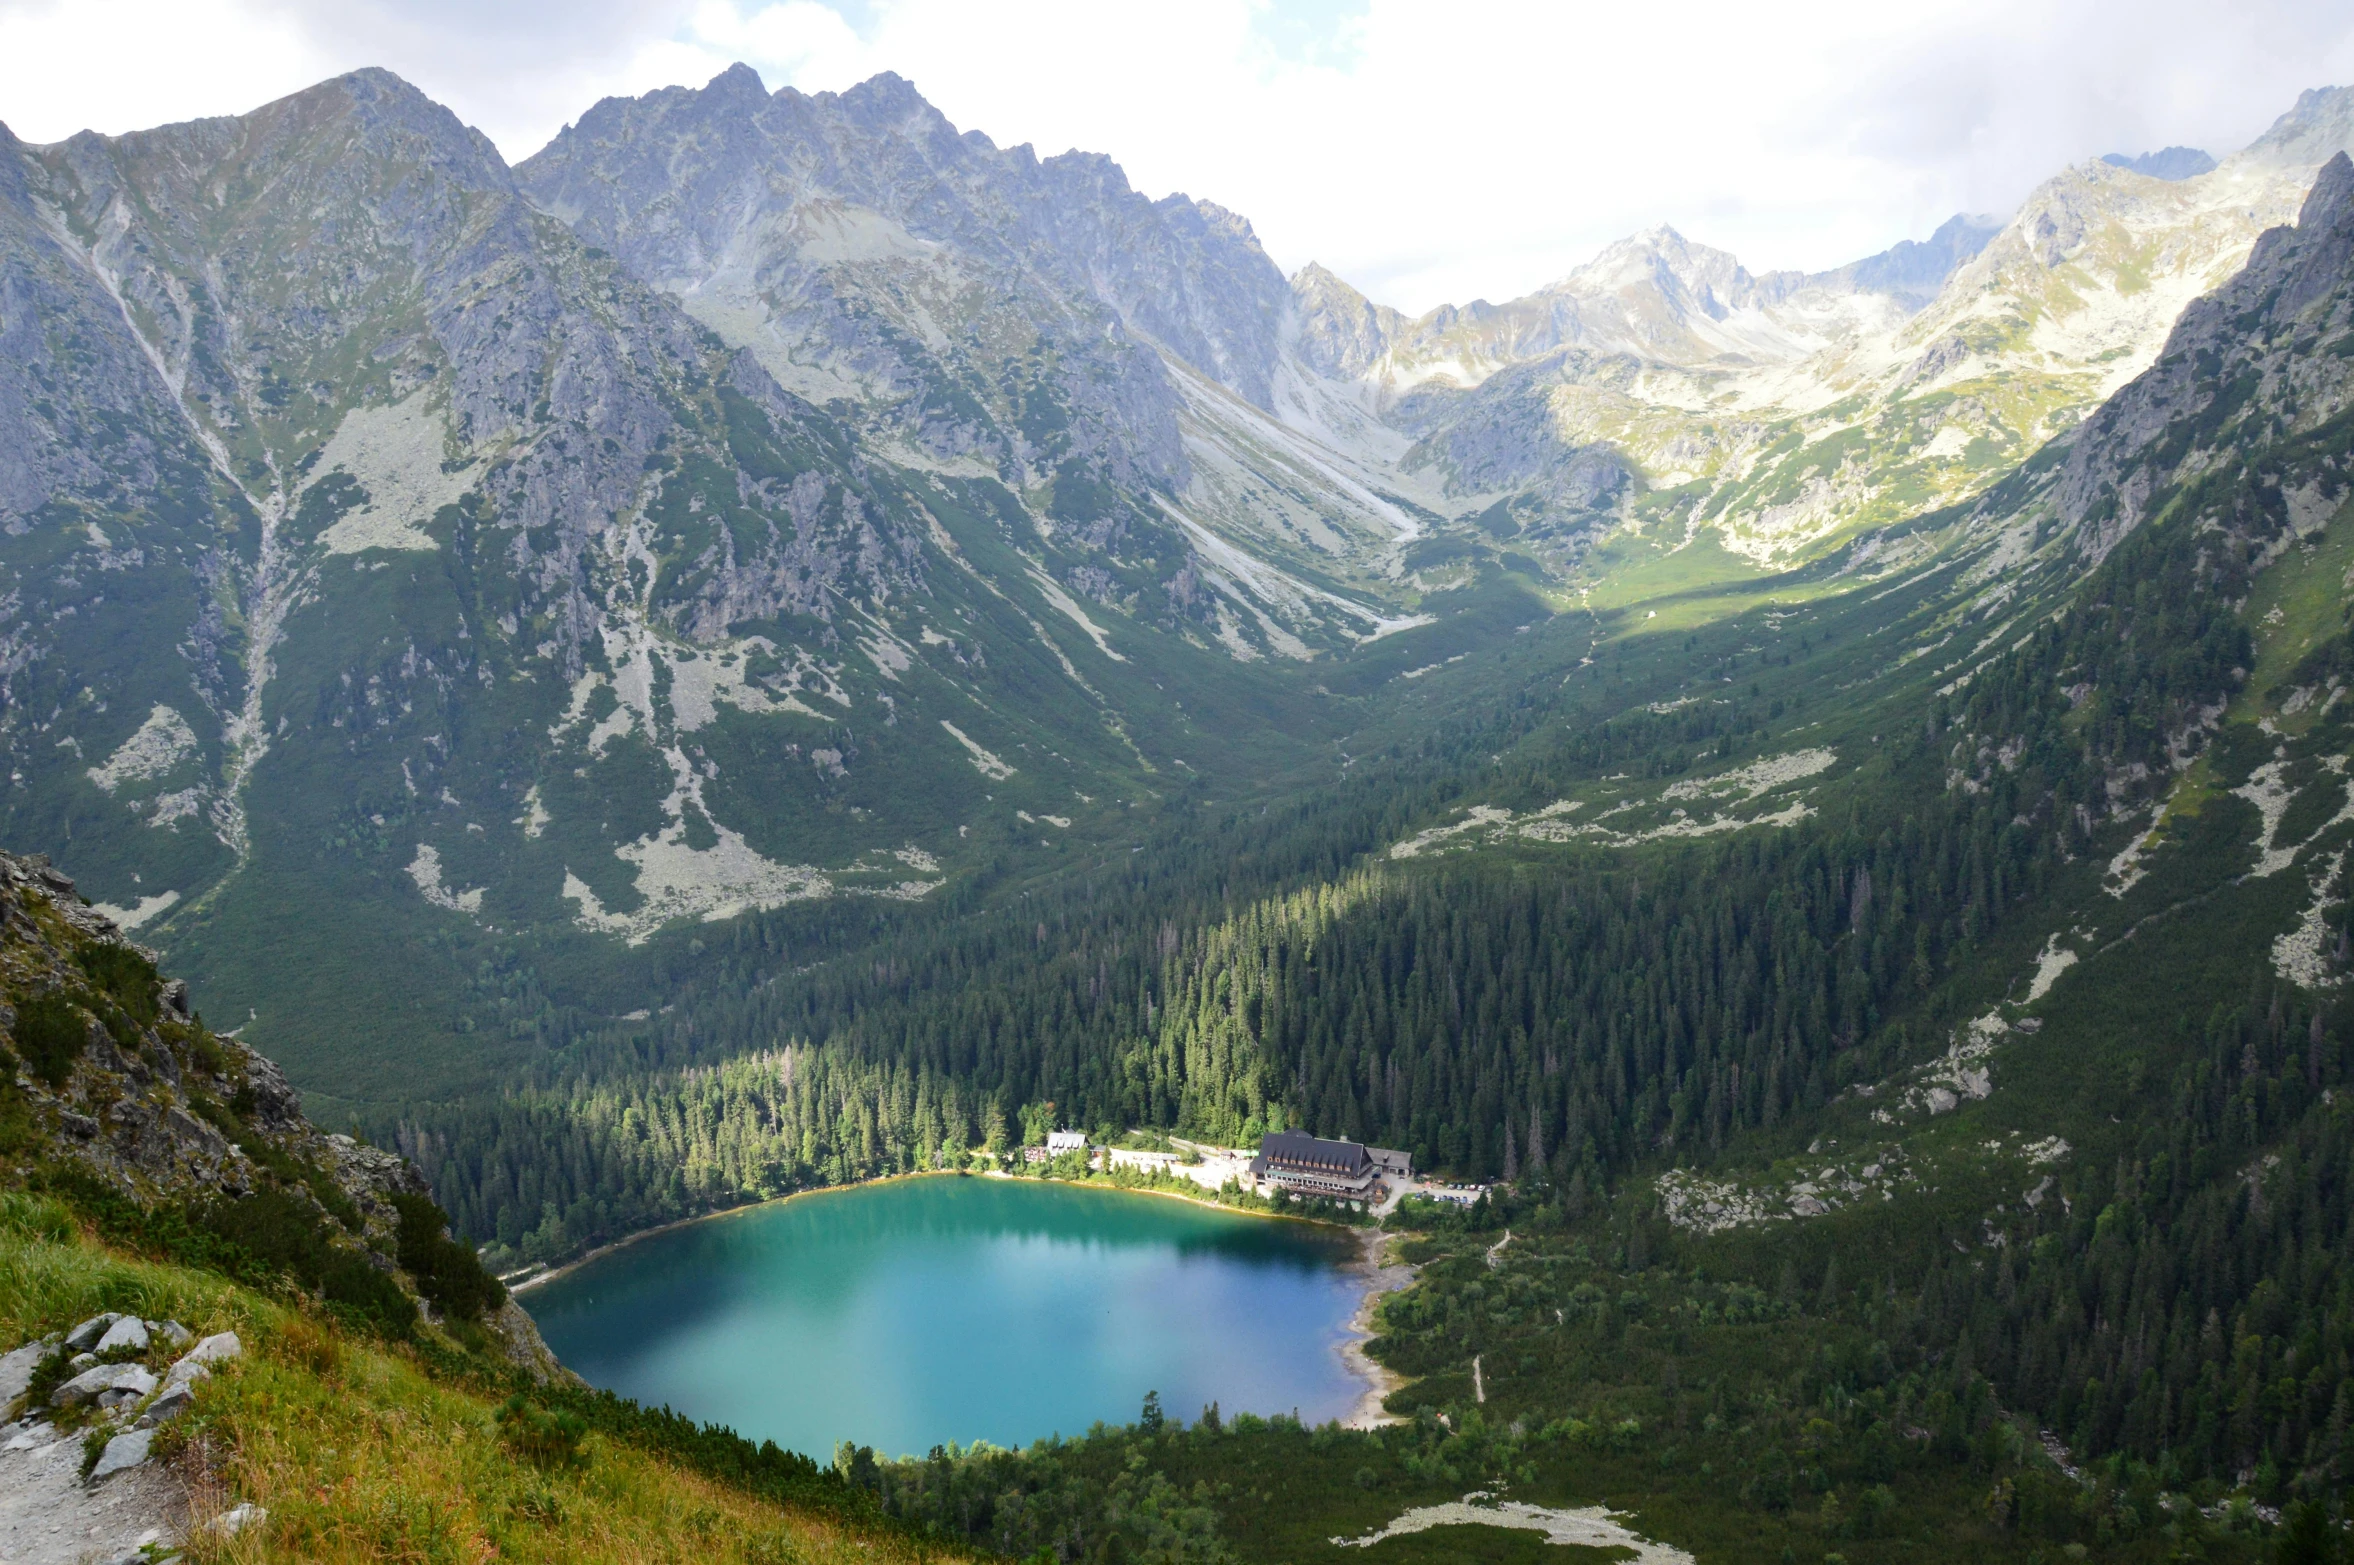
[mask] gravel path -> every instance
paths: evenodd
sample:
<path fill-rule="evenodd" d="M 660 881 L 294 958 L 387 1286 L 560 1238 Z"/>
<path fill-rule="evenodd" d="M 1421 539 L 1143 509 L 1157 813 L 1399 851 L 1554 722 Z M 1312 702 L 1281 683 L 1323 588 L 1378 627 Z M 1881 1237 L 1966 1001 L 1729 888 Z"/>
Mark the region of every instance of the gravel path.
<path fill-rule="evenodd" d="M 82 1441 L 77 1434 L 63 1434 L 46 1423 L 0 1425 L 0 1565 L 112 1565 L 127 1558 L 138 1559 L 141 1545 L 179 1539 L 187 1516 L 187 1497 L 177 1477 L 155 1462 L 114 1475 L 92 1489 L 81 1483 Z"/>

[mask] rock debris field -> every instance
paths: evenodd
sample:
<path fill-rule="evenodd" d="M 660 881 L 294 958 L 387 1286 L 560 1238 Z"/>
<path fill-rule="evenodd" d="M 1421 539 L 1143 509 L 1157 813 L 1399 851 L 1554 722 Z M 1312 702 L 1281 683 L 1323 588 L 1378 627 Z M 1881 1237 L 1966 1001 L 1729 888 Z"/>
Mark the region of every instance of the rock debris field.
<path fill-rule="evenodd" d="M 190 1522 L 188 1495 L 180 1477 L 152 1453 L 157 1432 L 189 1409 L 213 1365 L 239 1356 L 243 1345 L 229 1331 L 198 1340 L 180 1323 L 106 1312 L 0 1355 L 0 1469 L 0 1565 L 78 1565 L 171 1559 Z M 206 1524 L 229 1533 L 262 1518 L 254 1506 L 240 1506 Z"/>

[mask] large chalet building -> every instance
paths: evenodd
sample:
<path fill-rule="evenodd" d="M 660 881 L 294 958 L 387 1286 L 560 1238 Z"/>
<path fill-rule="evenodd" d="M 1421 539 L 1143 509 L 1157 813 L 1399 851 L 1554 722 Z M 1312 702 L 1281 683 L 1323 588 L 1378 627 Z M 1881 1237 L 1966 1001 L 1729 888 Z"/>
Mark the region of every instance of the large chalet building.
<path fill-rule="evenodd" d="M 1411 1161 L 1406 1153 L 1344 1141 L 1320 1139 L 1301 1131 L 1286 1131 L 1265 1135 L 1249 1168 L 1254 1180 L 1305 1195 L 1360 1201 L 1379 1201 L 1382 1176 L 1411 1177 Z"/>

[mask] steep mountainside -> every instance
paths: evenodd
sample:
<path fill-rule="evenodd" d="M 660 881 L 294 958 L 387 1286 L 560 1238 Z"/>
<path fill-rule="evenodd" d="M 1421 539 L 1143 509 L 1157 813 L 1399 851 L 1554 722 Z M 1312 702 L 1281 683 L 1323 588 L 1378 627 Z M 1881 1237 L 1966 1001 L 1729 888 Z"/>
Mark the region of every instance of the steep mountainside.
<path fill-rule="evenodd" d="M 643 982 L 593 954 L 677 923 L 838 895 L 925 899 L 949 871 L 1054 849 L 1076 818 L 1103 832 L 1204 776 L 1231 785 L 1300 758 L 1313 700 L 1261 650 L 1312 651 L 1232 585 L 1254 562 L 1217 563 L 1140 508 L 1184 467 L 1158 359 L 1134 345 L 1110 384 L 1102 429 L 1035 398 L 1003 472 L 906 469 L 810 404 L 527 200 L 486 142 L 392 76 L 363 71 L 240 118 L 6 152 L 5 491 L 7 833 L 57 846 L 124 922 L 167 938 L 224 997 L 312 1018 L 281 1050 L 314 1084 L 353 1087 L 327 1068 L 336 1031 L 398 1014 L 430 1077 L 482 1080 L 545 1026 L 542 980 L 517 960 L 516 937 L 545 933 L 569 1003 L 630 1010 Z M 1382 617 L 1293 584 L 1294 622 L 1341 649 L 1374 632 Z M 469 1039 L 485 1001 L 522 1003 L 496 1050 Z M 1112 462 L 1057 478 L 1031 439 Z M 1000 283 L 1060 252 L 1000 247 Z M 1104 327 L 1033 295 L 1092 351 Z M 370 937 L 315 916 L 334 904 L 369 909 Z M 1160 433 L 1126 422 L 1125 373 Z M 439 972 L 424 1007 L 395 970 Z M 1070 503 L 1022 500 L 1040 470 Z M 408 954 L 390 967 L 366 955 L 387 933 Z M 1195 211 L 1195 239 L 1224 221 Z"/>
<path fill-rule="evenodd" d="M 1232 636 L 1280 652 L 1340 644 L 1377 626 L 1383 601 L 1334 602 L 1330 590 L 1381 591 L 1366 569 L 1413 521 L 1344 475 L 1349 461 L 1270 421 L 1285 373 L 1290 291 L 1240 216 L 1178 194 L 1149 203 L 1107 158 L 1074 152 L 1040 161 L 1027 146 L 999 150 L 980 132 L 959 133 L 903 80 L 886 74 L 841 94 L 769 93 L 740 65 L 703 88 L 600 103 L 518 171 L 531 199 L 625 262 L 794 390 L 858 423 L 892 459 L 926 470 L 1000 480 L 1062 541 L 1105 558 L 1065 570 L 1064 586 L 1116 609 L 1133 590 L 1106 578 L 1126 561 L 1203 546 L 1205 586 L 1231 600 Z M 1274 558 L 1220 558 L 1221 532 Z M 1304 584 L 1270 577 L 1276 563 L 1304 573 Z"/>
<path fill-rule="evenodd" d="M 0 856 L 0 1019 L 11 1045 L 0 1065 L 0 1140 L 18 1183 L 52 1186 L 103 1225 L 199 1256 L 246 1282 L 267 1287 L 283 1276 L 350 1320 L 397 1337 L 410 1336 L 421 1320 L 459 1325 L 491 1350 L 543 1380 L 557 1371 L 534 1326 L 465 1248 L 454 1244 L 418 1170 L 395 1155 L 313 1127 L 276 1065 L 232 1039 L 214 1033 L 191 1011 L 186 982 L 161 980 L 148 954 L 129 943 L 44 860 Z"/>
<path fill-rule="evenodd" d="M 1929 239 L 1821 275 L 1759 274 L 1665 229 L 1632 238 L 1531 299 L 1405 321 L 1313 267 L 1286 286 L 1239 217 L 1183 197 L 1148 202 L 1103 158 L 998 149 L 887 76 L 842 94 L 769 93 L 741 68 L 703 87 L 602 103 L 520 170 L 395 77 L 363 71 L 237 119 L 7 151 L 3 423 L 7 832 L 54 847 L 124 924 L 164 943 L 312 1089 L 397 1122 L 394 1102 L 717 1055 L 846 1026 L 840 962 L 876 943 L 942 942 L 974 916 L 1035 931 L 1019 905 L 1125 863 L 1123 900 L 1208 915 L 1438 831 L 1423 857 L 1498 838 L 1551 855 L 1804 822 L 1854 759 L 1796 736 L 1756 777 L 1623 794 L 1603 767 L 1549 757 L 1491 800 L 1478 772 L 1574 726 L 1634 722 L 1637 754 L 1733 757 L 1823 695 L 1805 679 L 1742 699 L 1742 659 L 1809 658 L 1825 623 L 1905 649 L 1858 677 L 1871 701 L 1957 694 L 2102 557 L 2103 424 L 2069 451 L 2079 416 L 2149 363 L 2184 300 L 2227 277 L 2348 129 L 2347 93 L 2310 94 L 2263 139 L 2210 172 L 2168 181 L 2102 162 L 2064 172 L 2001 226 L 1958 218 Z M 1243 859 L 1214 849 L 1206 810 L 1292 809 Z M 1505 813 L 1457 836 L 1449 799 Z M 1631 649 L 1653 683 L 1640 702 L 1617 680 Z M 2124 484 L 2121 518 L 2180 472 Z M 545 1216 L 530 1202 L 498 1223 L 511 1243 Z"/>
<path fill-rule="evenodd" d="M 95 1221 L 162 1204 L 238 1264 L 276 1258 L 326 1304 L 400 1317 L 412 1245 L 397 1165 L 302 1127 L 269 1067 L 203 1027 L 109 926 L 134 927 L 196 963 L 196 997 L 406 1157 L 496 1264 L 558 1261 L 652 1223 L 814 1185 L 959 1167 L 1046 1123 L 1236 1140 L 1289 1124 L 1408 1148 L 1420 1167 L 1501 1186 L 1477 1213 L 1410 1212 L 1425 1280 L 1378 1317 L 1402 1425 L 1372 1434 L 1163 1418 L 1033 1452 L 843 1453 L 839 1473 L 607 1408 L 616 1425 L 993 1546 L 1086 1558 L 1310 1558 L 1469 1491 L 1641 1507 L 1646 1535 L 1717 1557 L 2255 1559 L 2266 1506 L 2337 1498 L 2354 1476 L 2354 1050 L 2346 860 L 2354 852 L 2353 91 L 2321 91 L 2212 170 L 2091 163 L 2047 181 L 2018 213 L 1813 277 L 1765 274 L 1659 229 L 1527 299 L 1406 320 L 1314 267 L 1284 286 L 1239 219 L 1183 197 L 1148 203 L 1100 158 L 1037 159 L 955 131 L 894 77 L 836 95 L 770 94 L 745 73 L 597 108 L 521 172 L 395 78 L 363 71 L 239 119 L 0 151 L 0 670 L 8 835 L 48 843 L 109 905 L 83 910 L 40 865 L 10 868 L 7 1134 Z"/>
<path fill-rule="evenodd" d="M 554 1363 L 531 1320 L 447 1227 L 416 1169 L 395 1155 L 313 1126 L 275 1065 L 193 1015 L 185 982 L 169 980 L 43 860 L 0 856 L 0 1421 L 0 1554 L 33 1565 L 164 1557 L 261 1560 L 380 1559 L 475 1550 L 509 1559 L 895 1560 L 959 1557 L 937 1537 L 918 1539 L 813 1461 L 592 1391 Z"/>

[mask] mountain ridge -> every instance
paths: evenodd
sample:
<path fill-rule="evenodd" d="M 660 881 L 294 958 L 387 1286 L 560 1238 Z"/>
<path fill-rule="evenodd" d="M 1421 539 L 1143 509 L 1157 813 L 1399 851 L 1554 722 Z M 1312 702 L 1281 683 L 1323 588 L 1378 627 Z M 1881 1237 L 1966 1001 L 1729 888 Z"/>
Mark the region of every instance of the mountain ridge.
<path fill-rule="evenodd" d="M 1408 1209 L 1420 1283 L 1375 1312 L 1397 1423 L 1375 1434 L 1162 1416 L 1034 1450 L 812 1463 L 661 1425 L 725 1470 L 800 1479 L 960 1539 L 1090 1558 L 1118 1535 L 1171 1559 L 1304 1558 L 1470 1492 L 1639 1507 L 1646 1535 L 1715 1554 L 2260 1558 L 2264 1506 L 2333 1504 L 2348 1476 L 2353 1035 L 2345 870 L 2354 846 L 2354 415 L 2354 92 L 2310 93 L 2252 146 L 2180 180 L 2093 160 L 2056 171 L 2014 214 L 1802 279 L 1651 229 L 1526 299 L 1407 322 L 1316 265 L 1281 279 L 1243 220 L 1207 201 L 1143 198 L 1108 158 L 996 149 L 889 76 L 836 95 L 775 94 L 745 72 L 598 107 L 518 171 L 395 78 L 358 72 L 239 119 L 0 152 L 0 723 L 9 839 L 44 837 L 106 903 L 67 918 L 97 949 L 132 927 L 187 963 L 198 992 L 320 1104 L 408 1156 L 496 1264 L 556 1263 L 655 1223 L 868 1177 L 994 1167 L 1043 1127 L 1234 1142 L 1292 1126 L 1389 1145 L 1490 1192 L 1475 1210 Z M 228 1092 L 198 1169 L 213 1213 L 234 1130 L 292 1109 L 260 1066 L 213 1072 L 194 1016 L 118 1031 L 115 1012 L 172 1000 L 140 953 L 54 961 L 8 992 L 9 1080 L 52 1143 L 122 1137 Z M 264 1181 L 340 1254 L 326 1166 Z"/>

